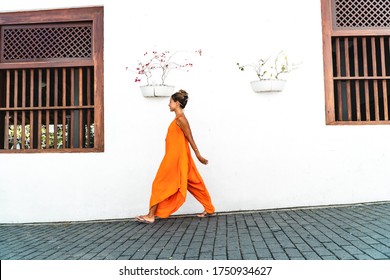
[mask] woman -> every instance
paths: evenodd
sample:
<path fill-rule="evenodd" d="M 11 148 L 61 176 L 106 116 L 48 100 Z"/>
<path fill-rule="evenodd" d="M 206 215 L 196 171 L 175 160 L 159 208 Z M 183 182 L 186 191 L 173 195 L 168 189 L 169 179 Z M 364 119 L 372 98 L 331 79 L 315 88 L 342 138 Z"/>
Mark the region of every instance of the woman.
<path fill-rule="evenodd" d="M 152 186 L 152 192 L 150 200 L 149 214 L 136 217 L 137 221 L 144 223 L 154 223 L 155 217 L 166 218 L 179 209 L 186 199 L 187 190 L 203 205 L 204 211 L 197 216 L 202 218 L 215 215 L 215 209 L 211 201 L 211 198 L 191 156 L 190 144 L 198 160 L 203 164 L 208 164 L 208 160 L 202 157 L 194 141 L 189 124 L 183 112 L 188 100 L 188 95 L 186 91 L 180 90 L 171 96 L 169 106 L 171 112 L 175 112 L 176 116 L 168 128 L 168 132 L 166 138 L 166 150 L 165 155 L 161 163 Z"/>

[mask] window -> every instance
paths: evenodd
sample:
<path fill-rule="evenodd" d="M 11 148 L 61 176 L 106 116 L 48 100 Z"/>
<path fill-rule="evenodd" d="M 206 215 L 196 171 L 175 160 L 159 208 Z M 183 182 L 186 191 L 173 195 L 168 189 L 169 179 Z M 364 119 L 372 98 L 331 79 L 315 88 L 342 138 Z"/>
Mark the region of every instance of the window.
<path fill-rule="evenodd" d="M 390 18 L 388 14 L 390 7 L 390 1 L 384 0 L 322 0 L 323 44 L 326 106 L 326 124 L 389 124 L 390 92 Z"/>
<path fill-rule="evenodd" d="M 0 153 L 38 152 L 104 152 L 103 99 L 103 7 L 97 7 L 87 8 L 5 13 L 0 13 Z"/>

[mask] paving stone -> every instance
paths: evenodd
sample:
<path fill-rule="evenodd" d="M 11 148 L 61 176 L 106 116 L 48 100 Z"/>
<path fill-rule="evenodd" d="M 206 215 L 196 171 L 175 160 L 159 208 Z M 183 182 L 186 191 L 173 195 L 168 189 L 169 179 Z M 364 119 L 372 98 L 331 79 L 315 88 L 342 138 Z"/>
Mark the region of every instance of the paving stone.
<path fill-rule="evenodd" d="M 177 254 L 186 254 L 184 253 L 188 250 L 188 246 L 178 246 L 177 248 L 176 246 L 174 253 Z"/>
<path fill-rule="evenodd" d="M 374 244 L 378 244 L 379 242 L 379 241 L 369 236 L 363 236 L 365 237 L 361 237 L 360 239 L 367 244 L 371 245 Z"/>
<path fill-rule="evenodd" d="M 350 245 L 346 246 L 342 246 L 342 250 L 343 249 L 349 253 L 349 254 L 354 255 L 358 255 L 363 254 L 363 252 L 354 246 Z"/>
<path fill-rule="evenodd" d="M 380 244 L 375 244 L 371 245 L 372 247 L 383 254 L 390 255 L 390 247 L 386 245 Z"/>
<path fill-rule="evenodd" d="M 373 260 L 373 258 L 365 254 L 360 254 L 362 255 L 354 255 L 354 257 L 358 260 Z"/>
<path fill-rule="evenodd" d="M 242 255 L 241 255 L 240 251 L 236 250 L 228 250 L 227 252 L 227 256 L 229 260 L 240 260 L 242 259 Z"/>
<path fill-rule="evenodd" d="M 353 256 L 346 251 L 344 250 L 332 250 L 332 253 L 340 259 L 343 260 L 351 260 L 356 259 Z"/>
<path fill-rule="evenodd" d="M 295 246 L 300 252 L 312 252 L 313 250 L 309 245 L 302 243 L 296 243 Z"/>
<path fill-rule="evenodd" d="M 255 248 L 256 253 L 259 258 L 265 258 L 272 259 L 272 255 L 270 251 L 266 248 Z"/>
<path fill-rule="evenodd" d="M 263 241 L 253 241 L 253 245 L 255 249 L 256 248 L 262 249 L 267 248 L 267 243 L 266 245 L 265 241 L 261 240 Z"/>
<path fill-rule="evenodd" d="M 298 249 L 288 248 L 284 250 L 286 251 L 286 253 L 289 257 L 290 259 L 297 258 L 303 258 L 302 254 L 301 253 Z"/>
<path fill-rule="evenodd" d="M 305 240 L 308 245 L 309 243 L 309 246 L 314 247 L 322 246 L 321 245 L 322 243 L 317 240 L 314 236 L 310 235 L 311 236 L 306 236 Z"/>
<path fill-rule="evenodd" d="M 268 249 L 273 253 L 283 253 L 284 251 L 284 250 L 280 244 L 278 243 L 267 243 Z"/>
<path fill-rule="evenodd" d="M 186 259 L 189 258 L 195 258 L 199 257 L 199 249 L 189 248 L 187 251 L 185 257 L 186 255 Z"/>
<path fill-rule="evenodd" d="M 213 252 L 202 252 L 199 254 L 199 258 L 197 259 L 202 260 L 208 260 L 212 259 L 213 254 L 211 253 Z"/>
<path fill-rule="evenodd" d="M 313 252 L 302 252 L 302 255 L 306 258 L 304 259 L 311 260 L 320 260 L 322 259 L 317 253 Z"/>
<path fill-rule="evenodd" d="M 320 246 L 318 247 L 314 247 L 313 249 L 315 253 L 322 257 L 323 256 L 327 256 L 332 255 L 331 251 L 330 251 L 326 248 L 324 246 Z"/>
<path fill-rule="evenodd" d="M 240 252 L 241 250 L 242 254 L 256 254 L 256 252 L 253 246 L 251 245 L 249 246 L 241 246 L 240 248 Z"/>
<path fill-rule="evenodd" d="M 272 256 L 274 260 L 289 260 L 289 257 L 287 256 L 288 255 L 282 252 L 278 252 L 280 253 L 273 253 Z"/>
<path fill-rule="evenodd" d="M 338 260 L 338 258 L 336 256 L 332 255 L 328 255 L 324 256 L 321 256 L 321 259 L 324 260 Z"/>
<path fill-rule="evenodd" d="M 326 242 L 328 243 L 323 243 L 323 247 L 324 245 L 327 249 L 332 250 L 341 250 L 342 248 L 335 243 L 333 242 Z"/>
<path fill-rule="evenodd" d="M 88 260 L 95 259 L 93 258 L 97 255 L 93 253 L 86 253 L 79 257 L 79 260 Z M 116 258 L 119 259 L 119 257 L 123 256 L 121 255 L 120 255 Z"/>
<path fill-rule="evenodd" d="M 250 254 L 246 253 L 242 255 L 242 259 L 245 260 L 256 260 L 258 259 L 256 254 Z"/>
<path fill-rule="evenodd" d="M 360 240 L 356 241 L 351 241 L 351 245 L 355 246 L 358 249 L 362 251 L 364 251 L 366 249 L 372 248 L 371 245 L 369 245 L 366 243 Z"/>
<path fill-rule="evenodd" d="M 200 252 L 203 253 L 209 252 L 213 252 L 214 248 L 214 246 L 212 245 L 205 245 L 203 243 L 200 249 Z"/>
<path fill-rule="evenodd" d="M 373 249 L 368 249 L 364 250 L 364 252 L 367 256 L 368 255 L 374 259 L 379 260 L 389 259 L 389 257 L 377 250 L 372 248 Z"/>
<path fill-rule="evenodd" d="M 185 258 L 185 254 L 174 254 L 171 259 L 174 260 L 184 260 Z"/>

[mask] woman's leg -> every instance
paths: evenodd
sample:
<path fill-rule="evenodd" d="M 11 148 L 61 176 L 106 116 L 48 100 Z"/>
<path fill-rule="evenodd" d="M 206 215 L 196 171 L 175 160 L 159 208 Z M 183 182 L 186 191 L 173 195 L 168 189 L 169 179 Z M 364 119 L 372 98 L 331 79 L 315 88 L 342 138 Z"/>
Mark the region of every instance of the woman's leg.
<path fill-rule="evenodd" d="M 201 214 L 214 214 L 215 212 L 215 208 L 212 203 L 210 194 L 209 193 L 200 175 L 196 170 L 193 169 L 189 172 L 187 189 L 195 198 L 198 201 L 203 205 L 204 209 L 203 213 Z"/>
<path fill-rule="evenodd" d="M 215 212 L 215 208 L 212 203 L 211 198 L 206 188 L 205 187 L 199 188 L 199 186 L 194 186 L 193 184 L 189 184 L 188 187 L 188 191 L 194 196 L 197 201 L 201 203 L 204 208 L 204 211 L 198 216 L 206 216 L 210 214 L 214 214 Z"/>
<path fill-rule="evenodd" d="M 215 212 L 215 208 L 212 203 L 211 198 L 211 197 L 201 176 L 197 169 L 195 164 L 191 158 L 189 169 L 187 181 L 188 182 L 187 187 L 187 189 L 195 198 L 198 201 L 203 205 L 204 209 L 205 210 L 201 213 L 203 214 L 207 213 L 208 214 L 214 214 Z"/>

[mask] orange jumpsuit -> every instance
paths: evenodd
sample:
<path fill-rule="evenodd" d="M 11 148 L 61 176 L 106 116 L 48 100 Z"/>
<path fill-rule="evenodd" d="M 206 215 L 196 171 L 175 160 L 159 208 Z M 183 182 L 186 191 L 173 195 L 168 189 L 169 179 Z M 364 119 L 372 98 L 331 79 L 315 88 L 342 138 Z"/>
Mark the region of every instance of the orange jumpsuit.
<path fill-rule="evenodd" d="M 179 209 L 185 201 L 187 190 L 200 202 L 208 213 L 214 213 L 215 209 L 212 204 L 211 199 L 203 180 L 198 171 L 192 158 L 188 141 L 182 130 L 177 124 L 177 116 L 169 126 L 166 138 L 166 148 L 165 155 L 158 170 L 152 186 L 152 192 L 150 200 L 150 207 L 158 204 L 155 216 L 162 218 L 166 218 Z"/>

